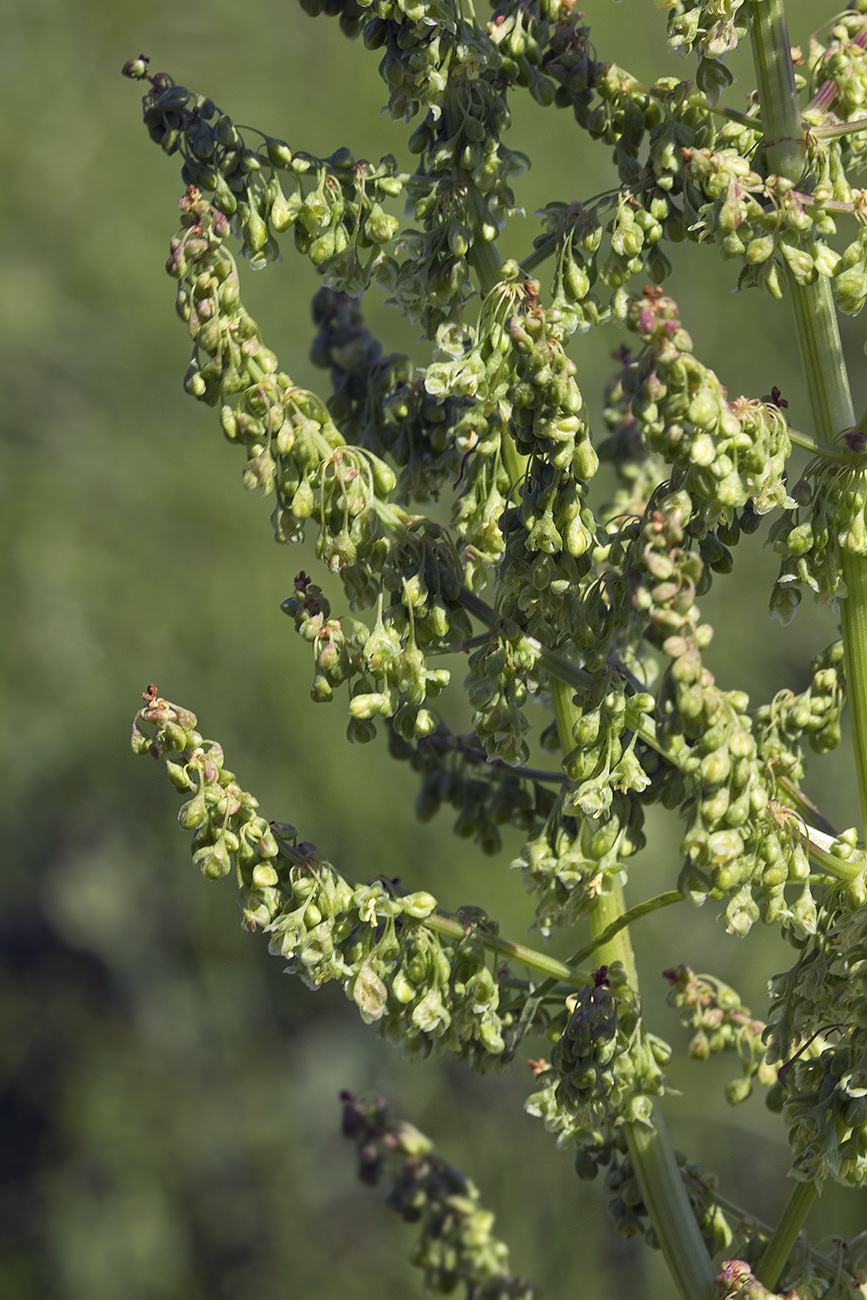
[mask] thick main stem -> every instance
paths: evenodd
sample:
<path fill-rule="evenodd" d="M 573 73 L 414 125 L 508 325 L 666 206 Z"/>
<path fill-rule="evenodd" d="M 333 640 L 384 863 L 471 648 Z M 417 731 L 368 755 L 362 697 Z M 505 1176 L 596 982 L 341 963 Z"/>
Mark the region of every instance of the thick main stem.
<path fill-rule="evenodd" d="M 795 182 L 801 180 L 806 158 L 805 134 L 799 107 L 783 0 L 764 0 L 753 7 L 752 41 L 769 171 Z M 806 376 L 816 436 L 829 442 L 854 423 L 854 415 L 830 284 L 821 274 L 813 284 L 799 283 L 789 271 L 788 279 L 804 371 Z M 849 593 L 842 604 L 842 624 L 849 703 L 852 714 L 856 767 L 862 812 L 867 816 L 867 648 L 863 639 L 867 624 L 867 558 L 841 552 L 841 571 Z M 757 1277 L 764 1286 L 774 1290 L 817 1192 L 814 1184 L 798 1184 L 758 1266 Z"/>
<path fill-rule="evenodd" d="M 683 1300 L 709 1300 L 715 1293 L 714 1268 L 692 1209 L 659 1106 L 654 1106 L 654 1124 L 626 1124 L 624 1133 L 644 1204 L 649 1214 L 671 1275 Z M 638 983 L 635 959 L 628 928 L 623 928 L 596 950 L 594 960 L 607 966 L 619 961 L 624 968 L 629 986 L 638 995 Z M 591 936 L 596 939 L 617 922 L 626 910 L 622 887 L 618 885 L 597 898 L 589 917 Z M 555 680 L 552 685 L 558 732 L 565 753 L 572 748 L 572 731 L 578 716 L 569 687 Z"/>

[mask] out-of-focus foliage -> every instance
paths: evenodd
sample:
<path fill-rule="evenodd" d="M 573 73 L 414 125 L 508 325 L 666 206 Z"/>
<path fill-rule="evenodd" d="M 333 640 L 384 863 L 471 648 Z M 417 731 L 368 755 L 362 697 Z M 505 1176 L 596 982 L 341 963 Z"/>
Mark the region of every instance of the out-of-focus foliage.
<path fill-rule="evenodd" d="M 187 345 L 163 267 L 182 183 L 141 132 L 135 88 L 119 76 L 120 63 L 141 50 L 217 96 L 238 120 L 254 121 L 310 151 L 401 152 L 403 128 L 377 115 L 383 95 L 372 58 L 332 27 L 270 0 L 231 5 L 42 0 L 6 16 L 0 62 L 4 314 L 0 320 L 0 523 L 5 634 L 0 643 L 3 867 L 0 918 L 0 1295 L 12 1300 L 284 1298 L 325 1293 L 361 1300 L 412 1293 L 407 1239 L 358 1185 L 339 1137 L 339 1090 L 384 1089 L 480 1186 L 519 1267 L 553 1297 L 578 1290 L 589 1300 L 638 1288 L 650 1298 L 667 1293 L 653 1261 L 595 1227 L 605 1210 L 519 1107 L 532 1082 L 519 1072 L 481 1080 L 440 1061 L 411 1069 L 360 1026 L 339 993 L 296 990 L 254 938 L 238 929 L 231 889 L 211 889 L 190 869 L 173 827 L 175 798 L 131 763 L 123 728 L 148 680 L 196 708 L 275 817 L 289 819 L 356 878 L 397 875 L 455 907 L 482 897 L 518 940 L 523 900 L 510 842 L 493 862 L 412 817 L 413 780 L 379 748 L 346 747 L 342 710 L 312 709 L 307 649 L 278 609 L 304 556 L 274 546 L 259 502 L 238 491 L 236 458 L 214 451 L 209 416 L 181 392 Z M 690 329 L 733 392 L 784 391 L 794 425 L 807 420 L 793 342 L 769 302 L 753 294 L 729 298 L 730 269 L 688 249 L 687 270 L 673 285 Z M 567 122 L 515 97 L 512 143 L 535 160 L 515 191 L 526 210 L 597 193 L 610 175 L 607 153 L 578 140 Z M 786 1151 L 755 1139 L 748 1105 L 739 1147 L 715 1098 L 688 1115 L 669 1104 L 675 1141 L 715 1166 L 748 1204 L 783 1204 Z M 299 383 L 307 380 L 313 269 L 290 257 L 244 289 Z M 759 600 L 730 612 L 706 606 L 717 627 L 714 668 L 723 679 L 730 654 L 762 699 L 786 677 L 786 640 Z M 685 66 L 664 51 L 664 21 L 652 4 L 586 0 L 596 52 L 649 77 Z M 644 965 L 704 967 L 715 940 L 709 915 L 673 923 L 663 913 L 635 936 Z M 608 358 L 620 338 L 600 331 L 570 349 L 598 422 Z M 833 636 L 833 617 L 804 609 L 797 621 L 801 664 Z M 651 834 L 645 861 L 649 896 L 676 846 Z M 413 329 L 386 312 L 375 327 L 410 350 Z M 757 1005 L 774 960 L 736 981 Z M 812 2 L 790 4 L 792 38 L 807 41 Z M 842 815 L 831 766 L 825 789 L 812 791 L 831 816 Z M 662 1017 L 666 982 L 644 988 L 649 1018 Z M 831 1194 L 821 1209 L 837 1234 L 850 1229 Z M 769 594 L 774 563 L 754 565 Z"/>

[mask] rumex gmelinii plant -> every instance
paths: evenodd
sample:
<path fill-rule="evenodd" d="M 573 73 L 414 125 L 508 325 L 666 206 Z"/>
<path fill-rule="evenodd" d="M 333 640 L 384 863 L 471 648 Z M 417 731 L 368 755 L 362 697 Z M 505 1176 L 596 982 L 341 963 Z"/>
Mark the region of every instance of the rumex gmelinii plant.
<path fill-rule="evenodd" d="M 181 223 L 166 264 L 193 347 L 184 388 L 217 411 L 224 436 L 244 450 L 243 486 L 269 496 L 277 542 L 314 539 L 317 561 L 341 579 L 346 596 L 335 610 L 313 574 L 300 571 L 282 607 L 311 651 L 313 700 L 346 709 L 348 739 L 362 744 L 383 733 L 392 755 L 417 773 L 419 816 L 452 806 L 456 832 L 497 855 L 504 824 L 523 832 L 519 865 L 542 937 L 574 930 L 575 956 L 565 963 L 502 934 L 480 907 L 443 911 L 433 896 L 332 865 L 293 826 L 266 818 L 189 711 L 148 690 L 133 727 L 133 751 L 161 758 L 184 801 L 178 817 L 204 875 L 237 879 L 243 918 L 311 989 L 336 979 L 362 1015 L 412 1060 L 447 1051 L 482 1072 L 522 1056 L 525 1036 L 548 1039 L 547 1056 L 532 1060 L 528 1109 L 574 1157 L 578 1176 L 603 1181 L 618 1230 L 661 1250 L 681 1297 L 847 1297 L 867 1294 L 867 1244 L 862 1236 L 826 1257 L 800 1231 L 814 1199 L 829 1179 L 857 1189 L 867 1182 L 867 860 L 859 829 L 834 830 L 804 791 L 806 755 L 834 748 L 848 697 L 862 820 L 867 812 L 867 422 L 852 410 L 837 313 L 858 314 L 867 298 L 867 190 L 856 188 L 867 158 L 867 0 L 827 20 L 792 59 L 782 0 L 663 0 L 670 46 L 697 59 L 693 79 L 641 83 L 594 48 L 588 23 L 569 0 L 503 0 L 485 15 L 449 0 L 302 0 L 377 54 L 391 116 L 407 124 L 407 156 L 358 161 L 345 147 L 321 158 L 247 127 L 137 57 L 123 71 L 144 86 L 144 121 L 154 142 L 182 161 Z M 794 1189 L 779 1224 L 766 1226 L 732 1205 L 709 1176 L 672 1150 L 660 1106 L 671 1049 L 644 1020 L 630 930 L 650 910 L 704 904 L 738 940 L 774 927 L 789 943 L 791 968 L 773 979 L 762 1021 L 720 980 L 681 965 L 664 972 L 693 1057 L 734 1052 L 733 1104 L 760 1086 L 789 1134 Z M 535 1296 L 533 1284 L 514 1276 L 474 1185 L 380 1099 L 343 1094 L 343 1131 L 357 1143 L 362 1180 L 388 1183 L 388 1204 L 420 1228 L 413 1258 L 435 1292 L 464 1285 L 471 1300 Z M 682 241 L 718 246 L 738 288 L 763 291 L 793 313 L 810 400 L 808 428 L 792 429 L 781 393 L 733 399 L 698 356 L 665 281 Z M 757 703 L 709 672 L 702 595 L 732 569 L 738 539 L 760 529 L 781 559 L 770 612 L 788 624 L 806 591 L 828 606 L 830 646 L 812 661 L 806 689 Z M 620 183 L 607 194 L 549 203 L 523 260 L 501 260 L 497 239 L 518 210 L 511 185 L 528 161 L 506 142 L 527 93 L 612 154 Z M 261 268 L 293 247 L 319 270 L 312 358 L 324 371 L 320 395 L 294 384 L 242 303 L 238 260 Z M 682 822 L 682 858 L 660 897 L 626 901 L 630 860 L 644 847 L 647 805 L 660 804 Z M 579 336 L 604 324 L 621 329 L 605 397 L 605 430 L 589 428 Z M 426 369 L 383 347 L 364 323 L 363 298 L 380 292 L 431 344 Z M 741 42 L 751 45 L 757 88 L 742 112 L 726 105 L 728 55 Z M 462 656 L 473 729 L 458 734 L 446 663 Z M 787 465 L 794 446 L 813 457 L 796 482 Z M 602 461 L 614 477 L 607 501 L 593 482 Z M 528 702 L 548 711 L 548 725 L 534 735 Z"/>

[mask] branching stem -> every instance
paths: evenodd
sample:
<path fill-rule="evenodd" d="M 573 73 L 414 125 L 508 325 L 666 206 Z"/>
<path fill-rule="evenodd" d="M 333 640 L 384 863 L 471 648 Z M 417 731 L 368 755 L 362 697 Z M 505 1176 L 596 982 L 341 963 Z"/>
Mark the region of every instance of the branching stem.
<path fill-rule="evenodd" d="M 709 1300 L 715 1293 L 714 1268 L 695 1219 L 659 1107 L 655 1105 L 653 1125 L 627 1123 L 624 1132 L 642 1196 L 673 1279 L 683 1300 Z M 638 995 L 637 970 L 631 940 L 624 919 L 627 915 L 622 887 L 618 883 L 608 892 L 599 895 L 589 917 L 593 950 L 602 964 L 622 963 L 630 989 Z M 561 744 L 566 751 L 571 747 L 573 726 L 578 717 L 569 688 L 556 679 L 553 685 L 555 711 Z"/>

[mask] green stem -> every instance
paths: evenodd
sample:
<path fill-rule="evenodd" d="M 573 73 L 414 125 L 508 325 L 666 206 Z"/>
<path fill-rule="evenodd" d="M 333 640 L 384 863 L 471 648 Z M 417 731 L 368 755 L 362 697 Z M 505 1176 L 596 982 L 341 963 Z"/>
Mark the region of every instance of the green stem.
<path fill-rule="evenodd" d="M 835 463 L 857 466 L 863 463 L 864 457 L 863 452 L 853 452 L 843 443 L 832 443 L 795 429 L 788 430 L 791 442 L 815 456 Z"/>
<path fill-rule="evenodd" d="M 698 1227 L 659 1107 L 655 1105 L 652 1125 L 627 1123 L 623 1130 L 641 1193 L 671 1275 L 683 1300 L 710 1300 L 715 1293 L 714 1268 Z M 622 963 L 630 989 L 638 996 L 637 968 L 628 929 L 621 922 L 627 913 L 622 888 L 618 882 L 609 892 L 598 896 L 589 915 L 591 935 L 601 964 Z M 566 752 L 572 747 L 572 729 L 579 715 L 572 701 L 572 693 L 564 683 L 555 680 L 553 684 L 554 707 L 561 744 Z"/>
<path fill-rule="evenodd" d="M 769 169 L 797 183 L 803 173 L 806 151 L 783 1 L 769 0 L 754 6 L 752 40 Z M 830 285 L 822 275 L 811 285 L 801 284 L 789 273 L 795 320 L 816 435 L 827 442 L 854 424 L 854 414 Z M 840 551 L 840 568 L 849 594 L 841 603 L 847 690 L 852 713 L 853 741 L 862 814 L 867 821 L 867 586 L 867 558 Z M 798 1184 L 756 1272 L 759 1282 L 773 1290 L 818 1190 L 814 1182 Z"/>
<path fill-rule="evenodd" d="M 759 1282 L 771 1291 L 775 1291 L 780 1276 L 810 1209 L 818 1194 L 817 1184 L 813 1182 L 801 1182 L 796 1184 L 788 1203 L 757 1267 L 755 1275 Z"/>
<path fill-rule="evenodd" d="M 830 284 L 822 275 L 812 284 L 800 284 L 789 274 L 796 327 L 817 437 L 829 442 L 854 425 L 854 412 Z M 803 170 L 805 145 L 782 0 L 772 0 L 754 6 L 753 47 L 763 121 L 766 129 L 768 165 L 779 174 L 796 181 Z M 840 602 L 848 701 L 850 706 L 856 772 L 863 821 L 867 823 L 867 609 L 867 557 L 840 550 L 840 570 L 849 595 Z"/>
<path fill-rule="evenodd" d="M 521 944 L 502 938 L 483 926 L 478 927 L 477 934 L 484 946 L 497 953 L 547 977 L 577 988 L 588 982 L 586 972 L 576 972 L 572 965 L 567 965 L 545 954 Z M 458 918 L 448 917 L 440 913 L 434 913 L 424 919 L 424 925 L 459 941 L 465 938 L 468 931 L 468 924 Z"/>
<path fill-rule="evenodd" d="M 655 911 L 684 901 L 684 895 L 678 890 L 666 892 L 643 902 L 635 905 L 615 918 L 602 932 L 570 958 L 568 964 L 572 966 L 582 963 L 599 949 L 607 944 L 622 930 L 635 921 Z"/>
<path fill-rule="evenodd" d="M 764 134 L 764 144 L 769 173 L 797 181 L 806 169 L 806 142 L 796 88 L 794 68 L 783 0 L 763 0 L 753 6 L 752 47 L 758 80 L 760 111 Z"/>

